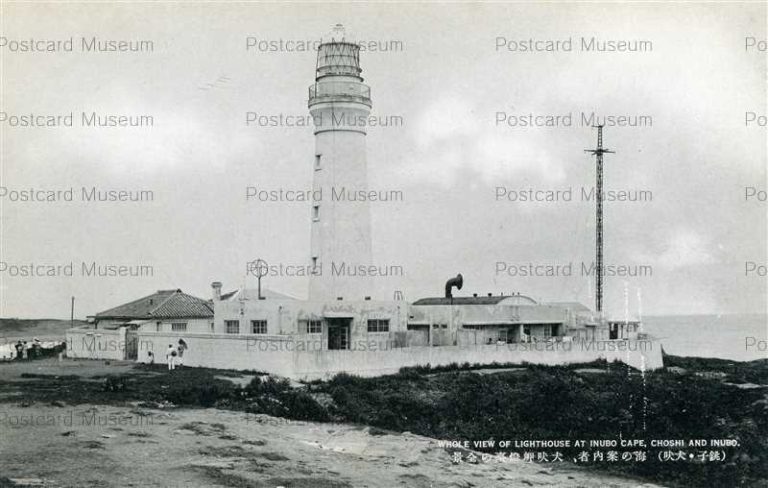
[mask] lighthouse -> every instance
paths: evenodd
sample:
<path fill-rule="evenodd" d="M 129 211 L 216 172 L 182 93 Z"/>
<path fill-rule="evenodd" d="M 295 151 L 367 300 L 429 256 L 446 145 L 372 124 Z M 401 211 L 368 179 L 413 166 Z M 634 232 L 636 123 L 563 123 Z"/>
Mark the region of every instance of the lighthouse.
<path fill-rule="evenodd" d="M 368 201 L 351 201 L 342 195 L 368 190 L 366 154 L 366 124 L 371 108 L 370 88 L 362 82 L 359 56 L 360 47 L 357 43 L 346 40 L 343 27 L 338 23 L 328 38 L 318 46 L 315 81 L 309 88 L 308 107 L 314 123 L 315 149 L 313 163 L 313 194 L 322 196 L 312 201 L 310 257 L 314 272 L 310 277 L 309 299 L 313 301 L 346 300 L 361 300 L 367 291 L 366 278 L 360 276 L 359 269 L 372 265 L 370 210 Z"/>

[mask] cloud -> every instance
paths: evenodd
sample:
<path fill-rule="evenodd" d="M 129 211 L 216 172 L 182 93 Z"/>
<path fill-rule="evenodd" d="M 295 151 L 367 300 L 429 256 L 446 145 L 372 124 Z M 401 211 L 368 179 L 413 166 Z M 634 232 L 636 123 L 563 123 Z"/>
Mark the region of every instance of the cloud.
<path fill-rule="evenodd" d="M 445 187 L 450 186 L 468 173 L 478 176 L 484 183 L 492 183 L 515 177 L 521 178 L 530 177 L 549 183 L 563 181 L 566 175 L 564 169 L 555 162 L 547 148 L 546 133 L 523 137 L 488 124 L 478 123 L 479 108 L 456 96 L 444 95 L 429 104 L 417 118 L 415 135 L 417 152 L 413 156 L 413 160 L 408 162 L 409 172 L 414 178 L 433 182 Z"/>
<path fill-rule="evenodd" d="M 713 257 L 709 250 L 704 238 L 694 231 L 687 229 L 682 229 L 677 231 L 667 242 L 661 254 L 647 261 L 657 262 L 659 266 L 661 266 L 673 269 L 698 265 L 709 264 L 714 262 Z"/>

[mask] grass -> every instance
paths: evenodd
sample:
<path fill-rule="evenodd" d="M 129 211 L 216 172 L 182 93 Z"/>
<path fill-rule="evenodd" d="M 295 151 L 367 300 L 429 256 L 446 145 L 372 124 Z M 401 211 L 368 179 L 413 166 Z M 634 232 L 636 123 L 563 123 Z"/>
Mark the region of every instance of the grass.
<path fill-rule="evenodd" d="M 752 486 L 768 482 L 768 404 L 765 389 L 742 389 L 728 383 L 751 382 L 768 385 L 768 360 L 745 363 L 667 357 L 667 364 L 689 369 L 683 374 L 662 370 L 642 374 L 624 365 L 599 362 L 566 366 L 529 366 L 524 370 L 484 375 L 472 374 L 476 366 L 462 365 L 439 369 L 437 375 L 431 367 L 403 369 L 398 375 L 375 378 L 362 378 L 340 374 L 328 383 L 309 385 L 313 390 L 330 394 L 334 400 L 328 411 L 332 418 L 364 424 L 384 429 L 411 432 L 441 439 L 459 440 L 568 439 L 693 439 L 737 439 L 741 444 L 724 463 L 663 463 L 649 453 L 646 463 L 594 463 L 592 467 L 680 486 Z M 576 371 L 586 367 L 604 369 L 604 375 L 586 375 Z M 724 372 L 725 378 L 713 379 L 696 375 L 701 372 Z M 566 458 L 573 458 L 575 452 L 566 453 Z"/>
<path fill-rule="evenodd" d="M 768 384 L 768 360 L 747 363 L 667 356 L 664 363 L 679 370 L 659 370 L 643 374 L 622 364 L 599 361 L 587 364 L 562 366 L 514 365 L 452 365 L 445 367 L 405 368 L 395 375 L 367 379 L 341 373 L 328 382 L 311 382 L 297 389 L 284 380 L 254 378 L 245 388 L 221 378 L 220 370 L 185 367 L 169 372 L 161 366 L 138 366 L 128 374 L 107 376 L 102 383 L 74 376 L 35 376 L 11 383 L 0 382 L 0 392 L 21 390 L 21 396 L 9 397 L 0 394 L 0 401 L 124 404 L 138 400 L 187 407 L 214 407 L 309 421 L 337 421 L 370 426 L 370 435 L 405 431 L 445 440 L 526 439 L 737 439 L 740 444 L 724 463 L 663 463 L 650 453 L 645 463 L 597 463 L 590 467 L 677 486 L 768 486 L 768 397 L 765 389 L 745 389 L 735 386 L 744 383 Z M 223 424 L 189 425 L 216 436 L 224 434 Z M 577 371 L 584 368 L 604 370 L 603 374 L 584 374 Z M 475 374 L 473 370 L 500 368 L 495 374 Z M 212 474 L 229 483 L 237 482 L 219 471 Z M 702 372 L 724 373 L 720 375 L 700 376 Z M 576 453 L 566 452 L 566 460 Z M 516 371 L 502 371 L 513 366 Z"/>

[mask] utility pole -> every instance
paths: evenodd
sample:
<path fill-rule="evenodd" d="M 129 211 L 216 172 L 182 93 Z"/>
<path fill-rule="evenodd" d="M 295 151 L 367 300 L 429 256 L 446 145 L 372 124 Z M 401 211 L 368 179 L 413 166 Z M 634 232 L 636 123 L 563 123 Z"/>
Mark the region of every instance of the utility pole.
<path fill-rule="evenodd" d="M 603 154 L 616 152 L 603 148 L 603 139 L 602 135 L 603 125 L 595 126 L 598 130 L 598 137 L 596 149 L 587 149 L 584 151 L 591 154 L 596 157 L 596 186 L 595 190 L 596 204 L 596 261 L 595 265 L 596 281 L 595 300 L 596 312 L 602 315 L 603 281 L 603 180 Z"/>
<path fill-rule="evenodd" d="M 75 298 L 73 295 L 71 298 L 71 318 L 70 316 L 71 328 L 75 327 L 74 326 L 74 308 Z"/>

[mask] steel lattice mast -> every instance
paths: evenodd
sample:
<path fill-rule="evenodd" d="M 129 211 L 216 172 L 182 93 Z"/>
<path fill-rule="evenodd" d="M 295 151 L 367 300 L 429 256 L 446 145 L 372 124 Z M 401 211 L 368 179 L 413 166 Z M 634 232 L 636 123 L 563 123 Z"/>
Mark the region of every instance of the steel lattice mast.
<path fill-rule="evenodd" d="M 584 151 L 596 156 L 596 186 L 595 190 L 596 206 L 596 261 L 595 266 L 596 280 L 595 301 L 596 311 L 602 314 L 603 282 L 603 176 L 603 154 L 616 152 L 603 148 L 603 139 L 602 135 L 603 125 L 595 126 L 598 130 L 598 137 L 596 149 L 587 149 Z"/>

